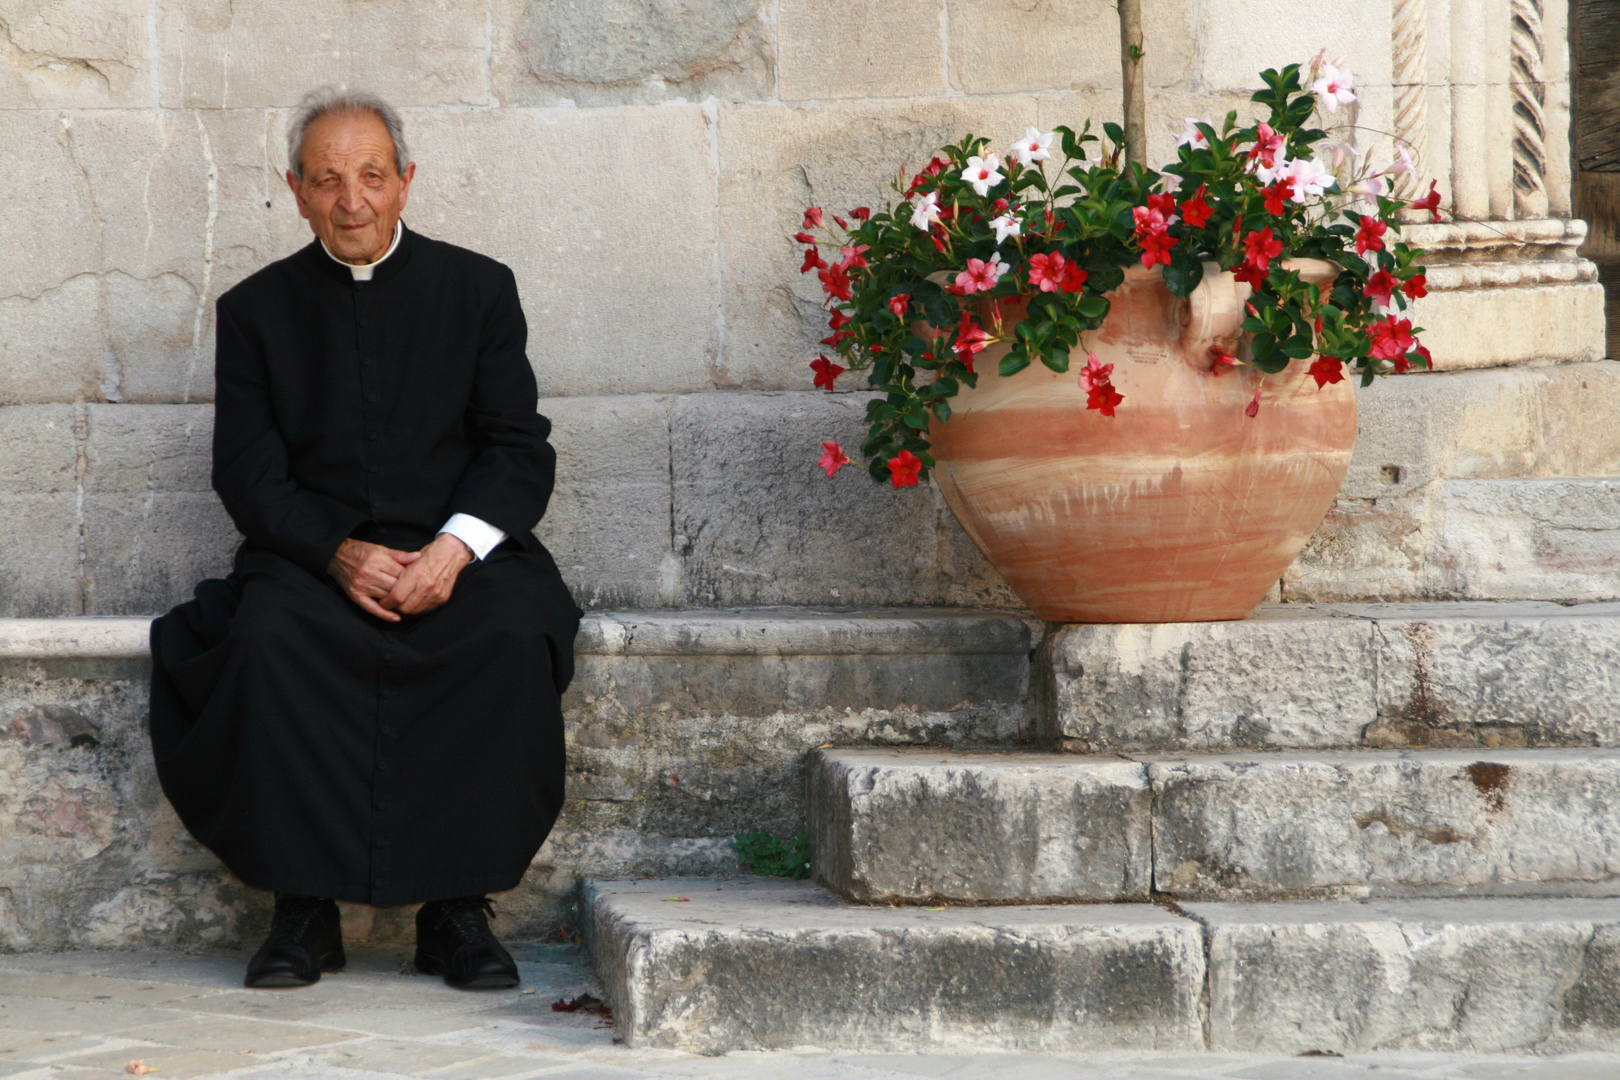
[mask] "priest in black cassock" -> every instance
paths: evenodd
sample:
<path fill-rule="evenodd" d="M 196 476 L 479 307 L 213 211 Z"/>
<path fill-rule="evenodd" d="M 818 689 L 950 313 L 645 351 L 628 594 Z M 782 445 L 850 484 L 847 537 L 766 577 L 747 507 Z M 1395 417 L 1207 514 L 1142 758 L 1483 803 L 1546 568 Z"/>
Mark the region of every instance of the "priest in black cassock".
<path fill-rule="evenodd" d="M 423 904 L 417 914 L 417 968 L 463 988 L 515 986 L 518 969 L 488 928 L 489 893 L 516 887 L 555 820 L 564 796 L 564 742 L 559 697 L 571 677 L 579 613 L 550 556 L 532 534 L 553 490 L 555 457 L 525 349 L 526 327 L 512 271 L 490 258 L 413 233 L 400 220 L 414 172 L 396 112 L 375 96 L 324 90 L 306 97 L 290 127 L 288 181 L 316 240 L 248 278 L 218 299 L 213 484 L 243 538 L 229 578 L 202 582 L 193 599 L 154 623 L 151 734 L 161 785 L 188 830 L 248 885 L 276 892 L 272 932 L 248 966 L 247 986 L 305 986 L 345 963 L 336 900 L 379 905 Z"/>

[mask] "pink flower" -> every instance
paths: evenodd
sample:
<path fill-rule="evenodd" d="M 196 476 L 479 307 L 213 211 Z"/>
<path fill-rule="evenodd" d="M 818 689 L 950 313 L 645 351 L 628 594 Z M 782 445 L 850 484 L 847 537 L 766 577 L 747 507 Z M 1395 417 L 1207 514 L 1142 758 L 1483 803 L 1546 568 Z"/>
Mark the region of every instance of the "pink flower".
<path fill-rule="evenodd" d="M 900 293 L 891 298 L 888 303 L 889 311 L 898 319 L 904 319 L 908 311 L 911 298 L 908 293 Z"/>
<path fill-rule="evenodd" d="M 1141 262 L 1146 269 L 1158 264 L 1168 265 L 1170 261 L 1169 250 L 1178 242 L 1167 234 L 1169 223 L 1160 208 L 1150 205 L 1132 208 L 1135 227 L 1134 238 L 1142 250 Z M 1171 199 L 1166 194 L 1162 199 Z M 1150 203 L 1156 197 L 1150 196 Z"/>
<path fill-rule="evenodd" d="M 1220 375 L 1225 368 L 1235 366 L 1240 363 L 1236 356 L 1216 348 L 1211 349 L 1212 356 L 1211 373 L 1216 376 Z"/>
<path fill-rule="evenodd" d="M 851 463 L 851 459 L 849 459 L 838 443 L 834 441 L 825 441 L 821 444 L 825 452 L 819 462 L 819 466 L 825 470 L 828 477 L 832 477 L 840 467 Z"/>
<path fill-rule="evenodd" d="M 988 292 L 994 289 L 1001 275 L 1007 269 L 1006 265 L 994 257 L 988 262 L 973 258 L 967 259 L 967 269 L 956 276 L 955 283 L 963 295 L 975 292 Z"/>
<path fill-rule="evenodd" d="M 1263 382 L 1255 393 L 1253 398 L 1245 410 L 1245 415 L 1250 418 L 1257 417 L 1260 405 L 1261 393 L 1263 389 Z"/>
<path fill-rule="evenodd" d="M 1335 113 L 1339 104 L 1347 104 L 1356 100 L 1355 96 L 1351 90 L 1352 74 L 1348 69 L 1341 70 L 1331 65 L 1324 65 L 1321 76 L 1311 87 L 1319 102 L 1330 114 Z"/>
<path fill-rule="evenodd" d="M 1080 387 L 1088 393 L 1088 410 L 1097 410 L 1107 417 L 1115 417 L 1115 407 L 1125 399 L 1111 384 L 1112 364 L 1101 365 L 1094 353 L 1088 353 L 1087 366 L 1080 371 L 1078 379 Z"/>

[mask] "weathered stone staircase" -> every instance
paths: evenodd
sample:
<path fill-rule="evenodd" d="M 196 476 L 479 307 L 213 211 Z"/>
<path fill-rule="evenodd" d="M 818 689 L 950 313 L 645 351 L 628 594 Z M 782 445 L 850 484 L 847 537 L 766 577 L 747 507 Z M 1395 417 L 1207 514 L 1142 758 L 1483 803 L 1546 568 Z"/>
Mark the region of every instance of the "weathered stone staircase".
<path fill-rule="evenodd" d="M 1614 1048 L 1620 1033 L 1620 605 L 1525 603 L 1277 606 L 1240 623 L 1054 628 L 1035 658 L 1039 731 L 1072 753 L 933 746 L 816 749 L 809 762 L 807 807 L 817 883 L 696 879 L 590 883 L 584 900 L 587 937 L 626 1041 L 707 1051 L 791 1046 L 1360 1050 L 1395 1047 L 1484 1051 Z"/>

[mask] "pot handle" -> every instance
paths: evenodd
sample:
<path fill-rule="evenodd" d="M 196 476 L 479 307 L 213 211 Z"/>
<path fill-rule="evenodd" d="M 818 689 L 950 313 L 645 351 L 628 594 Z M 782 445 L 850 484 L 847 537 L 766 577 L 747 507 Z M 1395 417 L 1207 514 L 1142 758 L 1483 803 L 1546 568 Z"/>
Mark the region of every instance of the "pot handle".
<path fill-rule="evenodd" d="M 1244 317 L 1243 304 L 1250 292 L 1249 285 L 1237 282 L 1231 273 L 1223 271 L 1217 262 L 1207 261 L 1202 264 L 1204 273 L 1200 282 L 1188 298 L 1189 318 L 1183 329 L 1182 340 L 1190 355 L 1201 355 L 1203 350 L 1193 348 L 1200 343 L 1232 338 L 1237 334 Z"/>

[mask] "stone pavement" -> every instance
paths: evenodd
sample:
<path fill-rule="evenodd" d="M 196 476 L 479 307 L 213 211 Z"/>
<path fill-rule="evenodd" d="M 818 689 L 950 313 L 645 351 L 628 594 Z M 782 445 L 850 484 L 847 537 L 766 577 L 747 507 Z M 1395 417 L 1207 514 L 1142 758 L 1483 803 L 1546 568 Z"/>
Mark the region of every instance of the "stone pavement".
<path fill-rule="evenodd" d="M 460 993 L 411 971 L 406 950 L 372 946 L 351 951 L 349 969 L 303 991 L 247 991 L 240 987 L 243 953 L 85 952 L 0 955 L 0 1076 L 12 1080 L 123 1078 L 130 1063 L 140 1061 L 160 1080 L 196 1077 L 313 1078 L 380 1080 L 384 1078 L 615 1080 L 646 1078 L 914 1080 L 918 1078 L 1053 1080 L 1408 1080 L 1613 1080 L 1620 1075 L 1620 1054 L 1580 1054 L 1545 1058 L 1392 1052 L 1338 1058 L 1159 1053 L 954 1055 L 843 1053 L 818 1049 L 706 1057 L 617 1046 L 612 1028 L 593 1015 L 553 1012 L 551 1002 L 599 990 L 577 946 L 516 946 L 525 982 L 516 992 Z"/>

